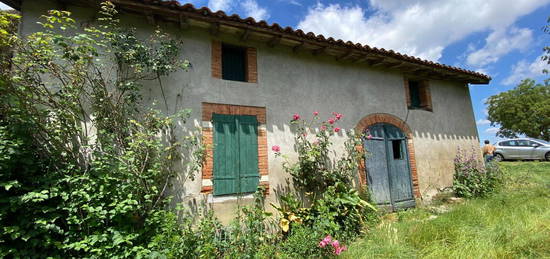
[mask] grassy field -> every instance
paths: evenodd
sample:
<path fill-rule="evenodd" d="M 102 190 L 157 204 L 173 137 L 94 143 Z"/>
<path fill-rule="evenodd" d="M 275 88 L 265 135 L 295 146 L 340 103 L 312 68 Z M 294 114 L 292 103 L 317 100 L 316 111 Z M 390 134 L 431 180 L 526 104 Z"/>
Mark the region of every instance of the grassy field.
<path fill-rule="evenodd" d="M 450 205 L 450 211 L 438 214 L 428 207 L 401 212 L 385 218 L 379 225 L 370 229 L 364 238 L 350 245 L 349 250 L 341 255 L 345 258 L 508 258 L 550 258 L 550 162 L 503 162 L 501 165 L 506 175 L 506 183 L 499 192 L 488 198 L 469 200 L 462 204 Z"/>

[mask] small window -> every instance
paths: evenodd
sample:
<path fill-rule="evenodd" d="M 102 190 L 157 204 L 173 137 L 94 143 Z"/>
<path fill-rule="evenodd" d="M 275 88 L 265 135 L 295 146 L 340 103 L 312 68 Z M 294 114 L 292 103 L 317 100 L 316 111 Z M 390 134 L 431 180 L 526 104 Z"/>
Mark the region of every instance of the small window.
<path fill-rule="evenodd" d="M 234 46 L 225 44 L 222 44 L 222 79 L 229 80 L 246 82 L 246 49 L 241 47 Z"/>
<path fill-rule="evenodd" d="M 422 80 L 406 80 L 406 87 L 407 87 L 406 91 L 408 94 L 407 98 L 408 109 L 421 109 L 425 110 L 432 111 L 432 107 L 430 90 L 429 88 L 428 81 Z"/>
<path fill-rule="evenodd" d="M 420 87 L 420 83 L 417 81 L 411 81 L 413 80 L 409 81 L 409 88 L 410 102 L 410 106 L 408 107 L 415 109 L 421 108 L 421 104 Z"/>
<path fill-rule="evenodd" d="M 392 140 L 391 143 L 392 143 L 393 157 L 393 158 L 397 160 L 398 158 L 399 160 L 403 159 L 402 144 L 402 140 Z"/>

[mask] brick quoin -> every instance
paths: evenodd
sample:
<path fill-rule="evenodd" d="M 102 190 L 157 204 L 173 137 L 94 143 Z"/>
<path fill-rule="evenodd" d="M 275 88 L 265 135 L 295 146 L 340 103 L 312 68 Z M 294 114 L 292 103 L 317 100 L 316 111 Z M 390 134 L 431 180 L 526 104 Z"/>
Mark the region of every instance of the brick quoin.
<path fill-rule="evenodd" d="M 246 73 L 246 81 L 250 83 L 257 83 L 258 81 L 257 66 L 257 52 L 256 48 L 247 48 L 246 51 L 246 64 L 247 68 Z"/>
<path fill-rule="evenodd" d="M 371 114 L 361 119 L 355 128 L 355 132 L 363 132 L 372 125 L 379 123 L 385 123 L 393 125 L 397 127 L 403 131 L 407 137 L 407 146 L 409 157 L 409 161 L 410 165 L 413 188 L 415 198 L 421 198 L 421 195 L 419 189 L 418 177 L 414 150 L 413 139 L 412 141 L 413 136 L 412 132 L 409 126 L 403 121 L 399 118 L 393 115 L 384 113 L 377 113 L 375 114 Z M 366 185 L 367 183 L 366 177 L 365 162 L 363 158 L 360 163 L 360 168 L 358 173 L 361 185 Z M 356 148 L 362 149 L 362 146 Z"/>
<path fill-rule="evenodd" d="M 211 48 L 211 63 L 212 77 L 221 79 L 222 77 L 222 45 L 220 41 L 212 41 Z"/>
<path fill-rule="evenodd" d="M 266 124 L 266 108 L 264 107 L 247 106 L 211 103 L 202 103 L 202 121 L 212 121 L 212 113 L 231 115 L 251 115 L 256 117 L 259 124 Z M 213 128 L 209 128 L 203 127 L 202 134 L 203 132 L 202 140 L 206 150 L 206 157 L 202 169 L 202 180 L 208 179 L 211 180 L 213 177 Z M 268 159 L 267 136 L 267 130 L 263 128 L 258 128 L 258 167 L 260 176 L 268 176 Z M 201 193 L 212 193 L 213 189 L 213 186 L 201 186 Z M 269 181 L 260 181 L 260 185 L 266 187 L 266 194 L 269 193 Z"/>

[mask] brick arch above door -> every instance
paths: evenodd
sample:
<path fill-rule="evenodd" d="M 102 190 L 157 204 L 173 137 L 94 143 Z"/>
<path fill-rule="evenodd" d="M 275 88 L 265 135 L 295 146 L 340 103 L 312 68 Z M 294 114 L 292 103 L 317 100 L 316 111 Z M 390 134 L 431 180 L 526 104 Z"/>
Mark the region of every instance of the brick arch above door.
<path fill-rule="evenodd" d="M 415 198 L 422 198 L 419 190 L 418 175 L 417 171 L 415 155 L 415 151 L 413 143 L 413 136 L 412 131 L 405 121 L 394 115 L 385 113 L 375 113 L 366 116 L 359 121 L 355 128 L 356 132 L 363 132 L 369 127 L 375 124 L 382 123 L 386 123 L 395 126 L 401 130 L 407 137 L 407 145 L 412 181 L 414 194 Z M 361 160 L 360 169 L 358 173 L 361 185 L 366 185 L 367 183 L 365 169 L 365 161 Z"/>

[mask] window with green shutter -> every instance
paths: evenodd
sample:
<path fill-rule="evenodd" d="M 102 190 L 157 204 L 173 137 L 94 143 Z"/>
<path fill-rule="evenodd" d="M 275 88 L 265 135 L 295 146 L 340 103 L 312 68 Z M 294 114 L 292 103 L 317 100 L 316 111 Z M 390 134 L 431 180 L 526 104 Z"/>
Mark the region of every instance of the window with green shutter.
<path fill-rule="evenodd" d="M 235 46 L 224 44 L 222 44 L 222 79 L 229 80 L 246 82 L 246 49 L 242 47 Z"/>
<path fill-rule="evenodd" d="M 411 80 L 409 79 L 406 83 L 406 87 L 409 87 L 406 91 L 408 94 L 407 98 L 408 108 L 411 109 L 420 109 L 429 111 L 433 111 L 432 107 L 430 90 L 429 85 L 427 80 Z"/>
<path fill-rule="evenodd" d="M 411 103 L 410 108 L 421 108 L 421 100 L 420 89 L 420 85 L 418 81 L 414 81 L 410 80 L 409 83 L 410 105 Z"/>
<path fill-rule="evenodd" d="M 255 192 L 259 182 L 258 159 L 258 132 L 257 128 L 258 124 L 256 116 L 242 115 L 213 114 L 212 118 L 214 125 L 214 173 L 213 177 L 214 189 L 214 195 L 221 195 L 245 193 Z"/>

